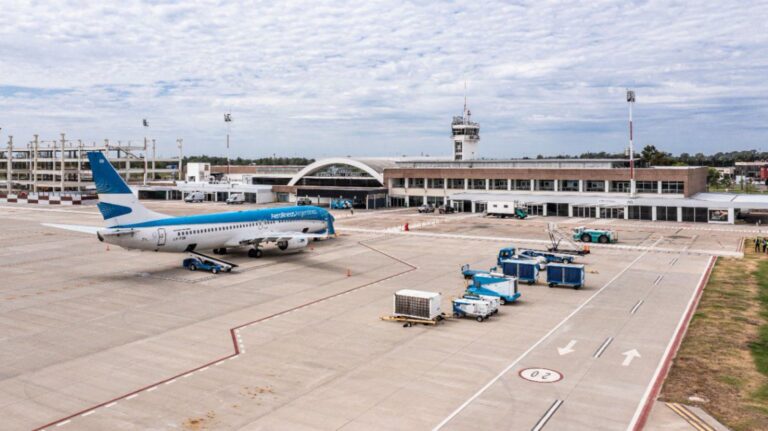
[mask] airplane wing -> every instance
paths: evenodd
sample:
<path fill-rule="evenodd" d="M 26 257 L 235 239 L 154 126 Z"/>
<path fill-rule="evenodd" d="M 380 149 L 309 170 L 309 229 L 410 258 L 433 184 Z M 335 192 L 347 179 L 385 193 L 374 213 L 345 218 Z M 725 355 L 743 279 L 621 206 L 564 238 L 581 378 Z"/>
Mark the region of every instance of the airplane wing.
<path fill-rule="evenodd" d="M 304 238 L 311 239 L 318 238 L 323 239 L 328 238 L 327 234 L 306 233 L 298 232 L 261 232 L 257 234 L 241 234 L 230 239 L 226 245 L 230 247 L 239 246 L 245 246 L 262 243 L 286 241 L 295 238 Z"/>
<path fill-rule="evenodd" d="M 102 227 L 92 226 L 76 225 L 58 224 L 42 223 L 43 226 L 72 231 L 89 234 L 93 234 L 93 235 L 97 234 L 100 229 L 104 229 Z"/>
<path fill-rule="evenodd" d="M 57 224 L 42 223 L 43 226 L 89 234 L 101 235 L 102 237 L 111 236 L 116 236 L 128 234 L 133 235 L 136 231 L 133 229 L 114 229 L 92 226 L 77 225 Z"/>

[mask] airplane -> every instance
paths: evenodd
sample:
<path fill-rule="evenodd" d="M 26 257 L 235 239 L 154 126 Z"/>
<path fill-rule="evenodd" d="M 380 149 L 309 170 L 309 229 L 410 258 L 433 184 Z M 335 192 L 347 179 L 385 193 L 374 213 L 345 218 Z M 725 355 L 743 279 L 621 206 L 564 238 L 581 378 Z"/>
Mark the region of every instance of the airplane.
<path fill-rule="evenodd" d="M 325 239 L 335 234 L 333 215 L 323 208 L 312 206 L 283 207 L 183 216 L 171 216 L 152 211 L 142 205 L 126 183 L 101 152 L 87 152 L 99 200 L 97 205 L 107 225 L 105 228 L 43 223 L 46 226 L 96 235 L 99 241 L 125 248 L 161 252 L 184 252 L 198 254 L 202 250 L 212 250 L 216 254 L 226 254 L 228 248 L 249 247 L 248 256 L 254 258 L 262 257 L 262 245 L 274 242 L 280 250 L 292 250 L 306 247 L 311 239 Z"/>

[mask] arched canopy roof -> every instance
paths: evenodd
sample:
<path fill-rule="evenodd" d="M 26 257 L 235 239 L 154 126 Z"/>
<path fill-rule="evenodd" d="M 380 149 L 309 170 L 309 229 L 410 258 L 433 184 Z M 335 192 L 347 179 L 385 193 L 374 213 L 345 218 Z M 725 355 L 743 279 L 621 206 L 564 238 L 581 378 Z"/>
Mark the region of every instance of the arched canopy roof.
<path fill-rule="evenodd" d="M 383 185 L 384 181 L 383 174 L 384 169 L 388 167 L 396 167 L 394 160 L 384 159 L 358 159 L 338 157 L 336 158 L 330 158 L 319 160 L 305 167 L 293 177 L 288 184 L 290 186 L 295 186 L 303 177 L 308 176 L 330 166 L 337 165 L 346 165 L 360 170 L 366 173 Z"/>

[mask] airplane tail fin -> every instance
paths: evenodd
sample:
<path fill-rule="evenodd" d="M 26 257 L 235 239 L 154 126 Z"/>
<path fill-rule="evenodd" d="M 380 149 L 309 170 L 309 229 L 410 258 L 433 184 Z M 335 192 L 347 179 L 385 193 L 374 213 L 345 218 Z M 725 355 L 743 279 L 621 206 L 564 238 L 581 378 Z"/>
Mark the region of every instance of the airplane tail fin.
<path fill-rule="evenodd" d="M 335 228 L 333 223 L 335 219 L 332 214 L 328 211 L 326 220 L 327 226 L 327 234 L 330 235 L 335 235 Z"/>
<path fill-rule="evenodd" d="M 122 178 L 101 152 L 87 152 L 89 162 L 99 199 L 98 207 L 108 227 L 140 223 L 169 217 L 166 215 L 151 211 L 142 205 Z"/>

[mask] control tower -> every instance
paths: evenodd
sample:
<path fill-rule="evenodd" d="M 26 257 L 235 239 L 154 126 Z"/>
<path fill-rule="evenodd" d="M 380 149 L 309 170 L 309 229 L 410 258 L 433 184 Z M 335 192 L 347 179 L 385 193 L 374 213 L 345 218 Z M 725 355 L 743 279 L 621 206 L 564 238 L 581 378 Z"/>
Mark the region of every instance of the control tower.
<path fill-rule="evenodd" d="M 452 130 L 453 152 L 454 160 L 471 160 L 478 157 L 477 151 L 480 138 L 479 135 L 480 124 L 471 121 L 471 112 L 467 109 L 466 98 L 465 96 L 464 112 L 462 116 L 454 116 L 452 122 Z"/>

